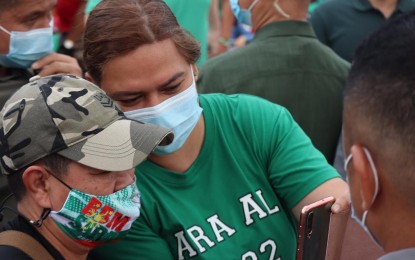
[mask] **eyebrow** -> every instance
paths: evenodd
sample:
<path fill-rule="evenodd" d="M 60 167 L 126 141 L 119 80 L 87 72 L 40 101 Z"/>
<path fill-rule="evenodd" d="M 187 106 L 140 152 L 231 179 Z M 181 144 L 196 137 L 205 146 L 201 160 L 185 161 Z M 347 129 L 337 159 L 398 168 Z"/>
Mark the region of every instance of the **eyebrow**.
<path fill-rule="evenodd" d="M 139 91 L 117 91 L 119 92 L 115 92 L 109 96 L 111 96 L 111 98 L 116 99 L 121 97 L 132 96 L 136 95 L 141 92 Z M 156 89 L 159 89 L 167 86 L 185 74 L 185 72 L 179 72 L 175 74 L 169 79 L 165 82 L 159 85 Z"/>
<path fill-rule="evenodd" d="M 53 11 L 57 4 L 57 1 L 52 1 L 47 10 L 41 8 L 32 10 L 27 13 L 22 13 L 24 14 L 19 13 L 18 16 L 21 21 L 24 21 L 29 19 L 34 16 L 42 16 L 48 13 L 51 13 L 53 16 Z"/>

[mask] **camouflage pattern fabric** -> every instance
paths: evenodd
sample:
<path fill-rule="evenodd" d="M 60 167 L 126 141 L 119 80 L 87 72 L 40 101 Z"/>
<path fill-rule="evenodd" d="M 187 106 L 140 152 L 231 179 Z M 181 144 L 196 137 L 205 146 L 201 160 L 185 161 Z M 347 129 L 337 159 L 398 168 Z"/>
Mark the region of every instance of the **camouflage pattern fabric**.
<path fill-rule="evenodd" d="M 172 140 L 172 133 L 168 130 L 149 124 L 127 119 L 115 104 L 103 91 L 93 84 L 83 79 L 70 75 L 55 75 L 42 78 L 36 77 L 17 91 L 6 103 L 1 111 L 0 132 L 0 152 L 2 173 L 7 175 L 32 163 L 39 159 L 51 154 L 56 153 L 85 165 L 95 168 L 110 171 L 121 171 L 133 168 L 145 159 L 152 150 L 164 140 L 163 144 L 169 144 Z"/>

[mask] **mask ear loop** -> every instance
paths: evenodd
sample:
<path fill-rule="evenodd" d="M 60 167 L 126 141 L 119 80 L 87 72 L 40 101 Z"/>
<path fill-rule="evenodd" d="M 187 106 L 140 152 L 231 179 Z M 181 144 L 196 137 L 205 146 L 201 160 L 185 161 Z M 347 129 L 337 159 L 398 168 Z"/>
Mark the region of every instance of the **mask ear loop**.
<path fill-rule="evenodd" d="M 255 1 L 251 3 L 251 4 L 248 8 L 248 10 L 251 10 L 259 0 L 255 0 Z"/>
<path fill-rule="evenodd" d="M 375 166 L 372 158 L 370 153 L 367 148 L 363 147 L 364 152 L 366 156 L 368 159 L 371 169 L 372 170 L 375 182 L 375 189 L 374 194 L 372 198 L 371 203 L 369 207 L 373 204 L 377 196 L 379 189 L 379 183 L 377 170 Z M 366 219 L 369 211 L 368 209 L 363 213 L 362 218 L 362 222 L 365 227 L 366 225 Z M 372 234 L 373 238 L 375 237 Z"/>
<path fill-rule="evenodd" d="M 291 16 L 289 15 L 283 11 L 281 7 L 279 6 L 278 1 L 280 0 L 275 0 L 273 3 L 273 5 L 277 12 L 285 18 L 287 18 L 287 19 Z"/>
<path fill-rule="evenodd" d="M 378 194 L 379 190 L 379 184 L 378 173 L 373 161 L 373 160 L 370 153 L 367 149 L 368 148 L 363 147 L 363 149 L 367 157 L 373 173 L 375 182 L 375 191 L 371 202 L 371 206 L 373 204 Z"/>
<path fill-rule="evenodd" d="M 0 30 L 1 30 L 9 35 L 11 35 L 11 33 L 2 26 L 0 26 Z"/>
<path fill-rule="evenodd" d="M 41 227 L 43 223 L 44 220 L 48 217 L 50 212 L 51 212 L 51 209 L 49 208 L 44 208 L 39 219 L 35 221 L 33 220 L 29 220 L 30 223 L 36 227 Z"/>

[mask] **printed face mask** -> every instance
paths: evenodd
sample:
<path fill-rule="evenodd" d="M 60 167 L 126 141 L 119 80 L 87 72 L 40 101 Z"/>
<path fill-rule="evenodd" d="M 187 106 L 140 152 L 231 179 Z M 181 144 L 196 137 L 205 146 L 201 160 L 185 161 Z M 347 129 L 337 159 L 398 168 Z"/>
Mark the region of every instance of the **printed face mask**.
<path fill-rule="evenodd" d="M 71 190 L 61 210 L 57 211 L 51 211 L 50 216 L 67 235 L 82 244 L 90 247 L 94 247 L 103 243 L 116 240 L 125 237 L 131 227 L 132 223 L 137 219 L 140 214 L 140 194 L 135 182 L 116 192 L 109 195 L 101 196 L 96 196 L 84 193 L 72 188 L 59 179 L 55 177 L 57 179 Z"/>
<path fill-rule="evenodd" d="M 256 5 L 259 0 L 254 0 L 254 2 L 252 2 L 248 9 L 241 9 L 238 2 L 240 1 L 238 0 L 230 0 L 231 7 L 234 14 L 238 21 L 243 24 L 247 25 L 252 26 L 251 12 L 252 8 Z"/>
<path fill-rule="evenodd" d="M 158 146 L 155 148 L 154 153 L 162 155 L 172 153 L 178 150 L 182 147 L 197 123 L 202 113 L 202 109 L 199 105 L 195 82 L 192 70 L 192 85 L 184 91 L 172 97 L 153 107 L 144 108 L 126 112 L 124 113 L 128 118 L 147 123 L 151 123 L 168 129 L 172 129 L 174 133 L 174 139 L 171 144 L 164 146 Z"/>
<path fill-rule="evenodd" d="M 7 68 L 20 68 L 25 69 L 30 67 L 32 63 L 45 56 L 53 51 L 53 31 L 52 27 L 37 29 L 25 32 L 18 32 L 14 31 L 10 32 L 4 28 L 5 27 L 0 26 L 0 30 L 10 35 L 9 52 L 5 55 L 0 55 L 0 65 Z"/>
<path fill-rule="evenodd" d="M 351 216 L 365 231 L 369 236 L 378 246 L 382 248 L 382 247 L 377 238 L 375 237 L 366 224 L 366 220 L 369 210 L 370 206 L 373 205 L 374 202 L 378 194 L 379 188 L 379 183 L 377 170 L 375 166 L 372 158 L 369 152 L 366 148 L 363 148 L 365 154 L 368 159 L 371 168 L 374 176 L 375 184 L 375 188 L 371 203 L 366 211 L 364 211 L 362 216 L 362 220 L 359 219 L 356 214 L 355 211 L 353 204 L 351 206 Z M 352 154 L 350 154 L 346 159 L 344 165 L 344 169 L 346 173 L 347 171 L 347 166 L 349 162 L 350 162 L 352 158 Z"/>

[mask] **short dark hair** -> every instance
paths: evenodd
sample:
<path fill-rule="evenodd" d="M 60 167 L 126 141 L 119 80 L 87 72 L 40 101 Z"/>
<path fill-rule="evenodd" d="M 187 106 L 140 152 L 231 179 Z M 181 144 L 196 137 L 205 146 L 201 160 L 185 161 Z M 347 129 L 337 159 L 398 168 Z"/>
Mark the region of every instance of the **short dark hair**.
<path fill-rule="evenodd" d="M 143 45 L 153 43 L 167 39 L 172 39 L 179 53 L 191 64 L 195 63 L 200 57 L 200 45 L 188 32 L 179 25 L 175 16 L 165 2 L 161 0 L 105 0 L 98 4 L 88 17 L 83 39 L 84 49 L 84 61 L 89 74 L 98 85 L 101 83 L 102 73 L 103 66 L 111 59 L 124 55 L 134 50 Z"/>
<path fill-rule="evenodd" d="M 70 162 L 72 162 L 71 160 L 57 154 L 52 154 L 41 159 L 31 164 L 32 165 L 41 164 L 48 168 L 56 177 L 63 177 L 67 173 Z M 11 174 L 7 175 L 7 178 L 10 190 L 13 192 L 17 201 L 21 200 L 25 194 L 26 190 L 22 180 L 22 176 L 24 172 L 30 165 L 29 166 L 23 168 Z"/>
<path fill-rule="evenodd" d="M 378 157 L 377 161 L 395 187 L 412 200 L 415 196 L 415 177 L 413 173 L 415 169 L 415 42 L 415 10 L 392 20 L 376 31 L 361 43 L 355 53 L 344 94 L 344 107 L 345 115 L 351 122 L 345 129 L 349 132 L 352 139 L 360 135 L 362 145 L 369 145 Z"/>

